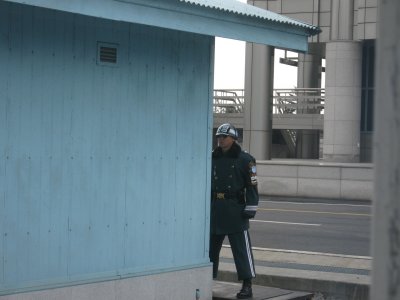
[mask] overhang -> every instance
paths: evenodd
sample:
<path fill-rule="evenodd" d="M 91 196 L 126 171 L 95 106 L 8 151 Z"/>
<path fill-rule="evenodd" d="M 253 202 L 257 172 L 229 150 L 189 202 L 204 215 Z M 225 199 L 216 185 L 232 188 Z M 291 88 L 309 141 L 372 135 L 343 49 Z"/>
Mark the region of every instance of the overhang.
<path fill-rule="evenodd" d="M 308 47 L 308 37 L 320 32 L 319 28 L 263 9 L 233 0 L 95 0 L 91 1 L 81 0 L 0 0 L 57 10 L 118 21 L 148 25 L 177 30 L 222 37 L 269 45 L 301 52 L 306 52 Z"/>

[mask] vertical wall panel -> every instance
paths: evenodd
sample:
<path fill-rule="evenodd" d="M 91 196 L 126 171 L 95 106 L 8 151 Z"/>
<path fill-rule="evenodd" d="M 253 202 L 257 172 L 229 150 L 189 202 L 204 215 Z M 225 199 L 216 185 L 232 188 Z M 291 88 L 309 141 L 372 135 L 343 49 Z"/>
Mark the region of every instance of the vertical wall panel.
<path fill-rule="evenodd" d="M 5 249 L 6 233 L 4 230 L 6 220 L 5 203 L 6 191 L 5 187 L 6 177 L 6 149 L 3 145 L 0 149 L 0 230 L 0 283 L 4 283 L 4 262 L 5 258 L 4 253 Z M 7 110 L 8 103 L 7 94 L 7 90 L 3 89 L 0 89 L 0 142 L 6 140 L 7 134 L 5 125 L 7 121 Z M 0 57 L 8 58 L 9 51 L 8 50 L 8 29 L 3 26 L 0 26 L 0 49 Z M 8 71 L 3 64 L 0 64 L 2 71 L 0 74 L 0 82 L 6 83 L 8 86 Z M 8 24 L 8 15 L 5 10 L 0 10 L 0 20 L 4 20 Z"/>
<path fill-rule="evenodd" d="M 141 272 L 152 272 L 167 268 L 183 268 L 208 262 L 204 244 L 208 244 L 209 135 L 210 101 L 210 37 L 118 22 L 114 22 L 25 6 L 0 2 L 0 182 L 0 235 L 0 293 L 5 293 L 8 289 Z M 118 47 L 118 66 L 97 65 L 97 42 L 115 43 Z"/>

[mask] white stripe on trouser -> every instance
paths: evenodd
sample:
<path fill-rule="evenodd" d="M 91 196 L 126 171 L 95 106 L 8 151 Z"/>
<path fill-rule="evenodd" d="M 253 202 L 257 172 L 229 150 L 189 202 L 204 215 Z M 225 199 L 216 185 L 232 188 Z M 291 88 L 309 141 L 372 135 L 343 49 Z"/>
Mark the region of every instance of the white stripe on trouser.
<path fill-rule="evenodd" d="M 258 206 L 256 206 L 246 205 L 245 208 L 246 211 L 257 211 Z"/>
<path fill-rule="evenodd" d="M 246 245 L 246 247 L 248 258 L 250 268 L 252 276 L 253 277 L 255 277 L 255 272 L 254 268 L 253 261 L 251 253 L 250 245 L 248 235 L 247 229 L 246 231 L 245 229 L 244 233 Z"/>

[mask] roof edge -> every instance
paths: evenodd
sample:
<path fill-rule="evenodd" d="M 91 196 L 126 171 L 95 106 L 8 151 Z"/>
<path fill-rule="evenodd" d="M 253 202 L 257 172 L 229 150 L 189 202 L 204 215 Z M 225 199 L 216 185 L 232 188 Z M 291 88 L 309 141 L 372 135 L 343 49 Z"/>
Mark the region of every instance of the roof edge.
<path fill-rule="evenodd" d="M 291 26 L 299 27 L 305 29 L 310 36 L 318 34 L 323 31 L 319 27 L 302 21 L 299 21 L 289 17 L 255 6 L 237 1 L 238 0 L 178 0 L 188 4 L 206 8 L 214 10 L 217 10 L 235 14 L 240 16 L 249 17 L 254 17 L 263 20 L 278 24 L 283 24 Z"/>

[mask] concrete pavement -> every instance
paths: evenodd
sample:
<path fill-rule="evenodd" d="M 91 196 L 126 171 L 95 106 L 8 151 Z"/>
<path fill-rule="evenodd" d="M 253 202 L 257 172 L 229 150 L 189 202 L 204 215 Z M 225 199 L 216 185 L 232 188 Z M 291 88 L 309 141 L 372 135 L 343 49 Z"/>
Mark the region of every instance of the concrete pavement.
<path fill-rule="evenodd" d="M 264 299 L 273 300 L 309 300 L 313 297 L 312 293 L 293 291 L 270 287 L 266 287 L 258 285 L 253 285 L 252 289 L 253 291 L 253 295 L 252 300 L 266 300 Z M 214 281 L 213 290 L 213 300 L 232 300 L 237 299 L 236 295 L 241 287 L 241 283 L 234 283 L 228 282 Z"/>
<path fill-rule="evenodd" d="M 315 299 L 357 299 L 364 300 L 368 299 L 370 282 L 371 282 L 370 275 L 372 261 L 370 257 L 342 255 L 323 253 L 307 252 L 284 250 L 257 248 L 253 248 L 257 276 L 253 283 L 257 285 L 266 286 L 288 290 L 312 292 L 316 294 Z M 231 250 L 229 246 L 224 246 L 221 251 L 221 255 L 218 279 L 219 281 L 237 282 L 236 270 L 233 261 Z"/>

